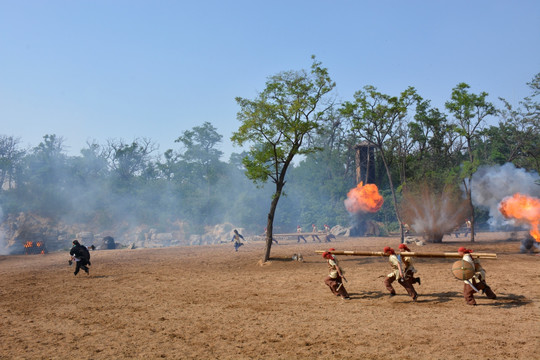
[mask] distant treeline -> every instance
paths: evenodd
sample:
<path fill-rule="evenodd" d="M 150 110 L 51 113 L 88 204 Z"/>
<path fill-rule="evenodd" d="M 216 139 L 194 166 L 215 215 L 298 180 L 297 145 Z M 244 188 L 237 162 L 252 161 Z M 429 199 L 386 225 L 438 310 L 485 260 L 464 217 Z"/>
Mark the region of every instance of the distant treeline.
<path fill-rule="evenodd" d="M 0 205 L 4 217 L 10 213 L 31 212 L 57 220 L 85 224 L 104 229 L 113 227 L 117 224 L 146 225 L 165 230 L 175 221 L 181 220 L 189 224 L 189 233 L 199 233 L 207 225 L 229 222 L 253 233 L 264 233 L 273 186 L 256 187 L 244 174 L 242 159 L 248 153 L 232 154 L 228 162 L 221 160 L 223 153 L 218 150 L 222 137 L 211 123 L 205 123 L 181 134 L 176 141 L 179 147 L 157 154 L 157 146 L 151 139 L 139 138 L 129 143 L 113 139 L 104 144 L 90 143 L 76 156 L 66 156 L 62 136 L 47 134 L 37 146 L 27 149 L 21 147 L 21 139 L 10 135 L 0 135 Z M 449 185 L 459 188 L 464 178 L 480 165 L 513 163 L 517 167 L 538 172 L 540 168 L 540 105 L 535 99 L 539 92 L 539 73 L 530 84 L 533 94 L 514 106 L 503 100 L 504 109 L 496 109 L 484 100 L 481 107 L 470 107 L 476 111 L 490 110 L 489 116 L 497 125 L 487 126 L 483 116 L 473 130 L 458 124 L 467 115 L 452 106 L 460 99 L 450 99 L 444 111 L 431 107 L 429 101 L 415 96 L 413 105 L 388 134 L 375 153 L 375 172 L 373 178 L 385 199 L 385 204 L 378 213 L 367 215 L 372 220 L 383 222 L 393 231 L 397 228 L 395 210 L 392 206 L 389 175 L 400 202 L 402 189 L 428 183 L 435 192 Z M 315 223 L 318 227 L 350 224 L 350 217 L 343 204 L 348 191 L 356 185 L 356 146 L 370 136 L 353 124 L 355 120 L 340 103 L 326 112 L 326 119 L 316 133 L 311 134 L 306 146 L 319 150 L 298 159 L 288 171 L 284 197 L 280 200 L 274 221 L 274 232 L 291 232 L 300 224 L 306 229 Z M 478 223 L 487 221 L 487 212 L 479 207 L 476 216 Z M 385 167 L 381 159 L 381 149 L 384 154 Z M 363 95 L 374 89 L 366 87 Z"/>

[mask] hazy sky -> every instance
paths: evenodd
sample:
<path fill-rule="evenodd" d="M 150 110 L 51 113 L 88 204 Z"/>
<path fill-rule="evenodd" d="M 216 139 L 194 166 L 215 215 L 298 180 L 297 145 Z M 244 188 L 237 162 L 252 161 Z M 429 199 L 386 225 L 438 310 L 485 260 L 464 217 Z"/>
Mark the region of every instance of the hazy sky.
<path fill-rule="evenodd" d="M 338 99 L 351 101 L 354 92 L 369 84 L 393 96 L 413 85 L 423 97 L 442 109 L 454 86 L 461 82 L 470 84 L 472 92 L 488 91 L 491 102 L 502 96 L 515 104 L 530 92 L 526 84 L 540 71 L 540 1 L 458 0 L 403 1 L 319 0 L 226 1 L 50 0 L 0 0 L 0 134 L 19 137 L 24 146 L 36 146 L 46 133 L 64 137 L 69 155 L 75 155 L 92 139 L 103 145 L 107 139 L 132 140 L 139 137 L 149 138 L 160 146 L 159 152 L 178 147 L 174 141 L 182 132 L 209 121 L 225 137 L 221 149 L 228 155 L 235 150 L 228 139 L 238 127 L 236 97 L 254 98 L 264 87 L 268 77 L 282 71 L 310 69 L 312 53 L 326 67 L 337 84 Z"/>

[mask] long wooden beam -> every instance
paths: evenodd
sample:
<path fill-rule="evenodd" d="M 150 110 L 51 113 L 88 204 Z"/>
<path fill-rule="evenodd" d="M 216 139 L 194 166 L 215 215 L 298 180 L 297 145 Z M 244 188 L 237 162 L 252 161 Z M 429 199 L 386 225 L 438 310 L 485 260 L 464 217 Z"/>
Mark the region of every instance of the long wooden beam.
<path fill-rule="evenodd" d="M 287 233 L 277 234 L 273 234 L 274 237 L 281 236 L 291 236 L 289 237 L 298 236 L 312 236 L 316 235 L 325 236 L 329 234 L 322 232 L 305 232 L 303 233 Z"/>
<path fill-rule="evenodd" d="M 402 252 L 398 254 L 400 254 L 403 256 L 417 257 L 434 258 L 461 258 L 463 257 L 456 252 L 428 253 L 414 252 Z M 349 251 L 345 250 L 341 251 L 338 250 L 329 252 L 335 255 L 367 256 L 389 256 L 381 252 L 359 251 Z M 497 259 L 497 253 L 471 253 L 470 255 L 474 258 Z M 326 250 L 316 250 L 316 253 L 322 254 Z"/>

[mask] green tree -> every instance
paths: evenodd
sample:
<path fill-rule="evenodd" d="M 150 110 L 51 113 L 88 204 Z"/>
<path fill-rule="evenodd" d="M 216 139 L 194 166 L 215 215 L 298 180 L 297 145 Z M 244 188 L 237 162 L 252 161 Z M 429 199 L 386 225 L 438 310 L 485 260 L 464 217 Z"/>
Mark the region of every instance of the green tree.
<path fill-rule="evenodd" d="M 414 88 L 410 87 L 401 93 L 399 97 L 387 95 L 379 92 L 372 86 L 365 86 L 363 90 L 356 92 L 354 96 L 354 102 L 345 102 L 342 107 L 342 113 L 351 119 L 353 126 L 353 130 L 358 132 L 358 135 L 373 145 L 378 151 L 384 166 L 392 195 L 394 210 L 400 226 L 401 237 L 401 241 L 404 242 L 404 234 L 395 187 L 392 178 L 389 153 L 393 152 L 393 145 L 397 142 L 396 137 L 402 135 L 398 130 L 403 130 L 401 123 L 407 115 L 409 107 L 420 99 L 419 98 Z"/>
<path fill-rule="evenodd" d="M 500 113 L 502 118 L 499 122 L 498 127 L 491 126 L 485 133 L 488 150 L 488 155 L 492 161 L 497 163 L 512 162 L 517 166 L 522 167 L 540 172 L 540 103 L 535 99 L 540 93 L 540 72 L 528 84 L 532 91 L 531 95 L 524 98 L 517 107 L 513 107 L 506 99 L 499 98 L 504 103 L 504 107 Z"/>
<path fill-rule="evenodd" d="M 21 172 L 17 175 L 16 184 L 18 193 L 23 203 L 26 204 L 24 210 L 34 211 L 46 216 L 57 217 L 67 213 L 70 209 L 70 205 L 68 189 L 71 176 L 67 162 L 67 157 L 64 150 L 64 139 L 53 134 L 44 136 L 42 141 L 39 145 L 32 149 L 28 156 L 24 157 L 24 166 Z"/>
<path fill-rule="evenodd" d="M 143 173 L 150 162 L 150 156 L 157 148 L 155 144 L 149 139 L 144 138 L 142 139 L 136 139 L 130 144 L 125 143 L 123 140 L 109 140 L 105 153 L 111 168 L 119 177 L 123 181 L 129 180 Z"/>
<path fill-rule="evenodd" d="M 253 144 L 249 151 L 249 155 L 243 159 L 243 163 L 246 168 L 246 176 L 256 183 L 264 184 L 270 179 L 275 185 L 275 191 L 273 195 L 267 221 L 267 234 L 265 251 L 263 261 L 269 261 L 272 243 L 273 225 L 276 208 L 283 191 L 287 171 L 295 156 L 307 154 L 319 150 L 314 147 L 304 146 L 304 142 L 307 136 L 314 133 L 319 127 L 329 108 L 324 102 L 326 96 L 336 85 L 331 79 L 326 68 L 321 67 L 321 63 L 316 61 L 314 55 L 310 73 L 304 70 L 283 72 L 273 76 L 266 82 L 266 88 L 253 100 L 237 97 L 236 100 L 241 109 L 236 117 L 241 123 L 239 128 L 230 139 L 235 143 L 241 146 L 248 142 Z"/>
<path fill-rule="evenodd" d="M 331 109 L 327 115 L 327 120 L 319 128 L 316 136 L 310 138 L 310 144 L 321 148 L 321 151 L 309 154 L 295 166 L 290 169 L 288 184 L 289 189 L 287 198 L 283 199 L 285 207 L 292 212 L 288 219 L 292 222 L 287 231 L 292 233 L 298 225 L 309 229 L 313 223 L 317 224 L 321 229 L 324 223 L 330 226 L 349 222 L 349 216 L 343 203 L 345 195 L 351 188 L 355 187 L 355 156 L 354 147 L 358 142 L 351 138 L 351 133 L 348 128 L 350 124 L 337 110 Z"/>
<path fill-rule="evenodd" d="M 456 131 L 464 141 L 465 149 L 469 159 L 463 163 L 461 177 L 469 205 L 472 225 L 471 230 L 471 242 L 474 242 L 475 235 L 475 217 L 474 208 L 471 195 L 471 186 L 472 176 L 476 171 L 479 164 L 473 144 L 478 138 L 481 133 L 486 117 L 494 115 L 498 112 L 493 105 L 485 99 L 488 95 L 485 91 L 477 95 L 469 92 L 470 86 L 464 83 L 460 83 L 453 89 L 452 93 L 451 100 L 445 103 L 445 107 L 454 116 L 453 123 Z"/>
<path fill-rule="evenodd" d="M 5 189 L 10 189 L 15 185 L 14 180 L 17 167 L 19 167 L 22 159 L 26 152 L 19 148 L 20 139 L 16 138 L 12 136 L 0 135 L 0 193 Z"/>
<path fill-rule="evenodd" d="M 178 156 L 189 164 L 194 164 L 192 168 L 197 178 L 197 182 L 203 181 L 206 185 L 207 196 L 211 197 L 211 188 L 218 180 L 220 172 L 220 158 L 224 153 L 215 147 L 222 141 L 222 135 L 218 134 L 217 130 L 210 122 L 206 122 L 201 126 L 196 126 L 191 130 L 187 130 L 183 132 L 182 136 L 178 137 L 175 142 L 183 144 L 185 151 Z"/>
<path fill-rule="evenodd" d="M 453 177 L 449 176 L 449 170 L 461 162 L 460 154 L 461 146 L 459 146 L 458 135 L 454 130 L 454 127 L 448 122 L 446 114 L 442 113 L 439 109 L 431 107 L 429 100 L 422 100 L 417 105 L 414 119 L 408 123 L 409 131 L 413 145 L 412 155 L 407 164 L 411 180 L 417 183 L 427 183 L 438 190 L 442 190 L 447 183 L 453 181 Z"/>

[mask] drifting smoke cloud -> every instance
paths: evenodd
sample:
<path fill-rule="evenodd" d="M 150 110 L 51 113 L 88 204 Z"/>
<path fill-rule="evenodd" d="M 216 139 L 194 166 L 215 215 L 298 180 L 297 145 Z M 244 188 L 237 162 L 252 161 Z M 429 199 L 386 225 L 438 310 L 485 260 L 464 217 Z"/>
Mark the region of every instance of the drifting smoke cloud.
<path fill-rule="evenodd" d="M 445 189 L 442 192 L 438 193 L 426 185 L 422 185 L 414 192 L 408 191 L 404 191 L 403 197 L 404 199 L 402 207 L 403 219 L 413 228 L 416 233 L 423 233 L 427 235 L 430 241 L 437 242 L 442 241 L 443 236 L 462 224 L 467 214 L 467 208 L 463 200 L 451 188 Z"/>
<path fill-rule="evenodd" d="M 496 229 L 504 225 L 513 223 L 513 221 L 505 218 L 499 210 L 499 204 L 505 197 L 510 196 L 518 192 L 524 194 L 535 197 L 540 197 L 540 186 L 535 183 L 540 180 L 540 176 L 535 172 L 527 172 L 526 170 L 516 168 L 512 163 L 508 163 L 501 166 L 482 166 L 478 170 L 472 177 L 471 192 L 472 190 L 472 201 L 475 206 L 484 207 L 489 210 L 490 219 L 488 222 L 492 228 Z"/>

